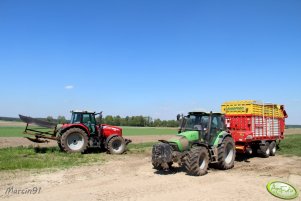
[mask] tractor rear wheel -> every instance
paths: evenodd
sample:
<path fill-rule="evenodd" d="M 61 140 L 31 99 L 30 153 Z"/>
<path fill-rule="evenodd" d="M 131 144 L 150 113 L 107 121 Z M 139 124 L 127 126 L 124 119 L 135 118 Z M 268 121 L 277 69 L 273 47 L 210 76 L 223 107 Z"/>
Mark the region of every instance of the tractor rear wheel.
<path fill-rule="evenodd" d="M 126 145 L 125 140 L 120 136 L 116 136 L 109 140 L 107 147 L 109 152 L 112 154 L 121 154 L 125 151 Z"/>
<path fill-rule="evenodd" d="M 62 148 L 65 152 L 72 153 L 84 153 L 86 150 L 88 146 L 88 137 L 86 133 L 86 132 L 79 128 L 71 128 L 62 134 L 61 141 L 60 143 Z"/>
<path fill-rule="evenodd" d="M 269 142 L 265 142 L 265 143 L 264 145 L 260 145 L 259 148 L 259 152 L 261 157 L 266 158 L 268 158 L 270 155 L 270 144 Z"/>
<path fill-rule="evenodd" d="M 235 145 L 234 141 L 232 137 L 226 137 L 218 148 L 218 163 L 216 163 L 216 167 L 219 169 L 224 170 L 230 169 L 234 167 L 234 163 L 236 152 Z"/>
<path fill-rule="evenodd" d="M 196 176 L 201 176 L 206 174 L 207 172 L 209 162 L 209 158 L 208 149 L 205 147 L 199 146 L 201 147 L 193 147 L 188 153 L 187 160 L 186 158 L 185 164 L 185 168 L 186 168 L 189 175 Z"/>
<path fill-rule="evenodd" d="M 275 141 L 272 141 L 269 146 L 270 152 L 270 156 L 275 156 L 276 152 L 276 145 Z"/>

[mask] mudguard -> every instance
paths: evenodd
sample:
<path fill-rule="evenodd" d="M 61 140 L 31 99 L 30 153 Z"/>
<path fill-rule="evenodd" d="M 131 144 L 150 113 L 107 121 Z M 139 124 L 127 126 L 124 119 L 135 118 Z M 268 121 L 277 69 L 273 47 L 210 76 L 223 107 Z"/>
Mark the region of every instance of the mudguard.
<path fill-rule="evenodd" d="M 231 137 L 232 138 L 231 134 L 225 131 L 222 131 L 222 132 L 218 134 L 217 138 L 214 143 L 215 146 L 217 146 L 221 144 L 226 137 Z"/>

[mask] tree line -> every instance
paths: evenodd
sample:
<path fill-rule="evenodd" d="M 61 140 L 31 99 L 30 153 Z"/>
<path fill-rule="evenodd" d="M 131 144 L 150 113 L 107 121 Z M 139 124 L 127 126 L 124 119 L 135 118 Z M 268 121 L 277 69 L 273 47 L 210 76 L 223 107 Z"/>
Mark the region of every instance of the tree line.
<path fill-rule="evenodd" d="M 96 118 L 97 122 L 103 124 L 107 124 L 117 126 L 125 126 L 146 127 L 178 127 L 179 123 L 175 120 L 162 120 L 158 118 L 154 119 L 148 116 L 146 117 L 141 115 L 139 116 L 130 116 L 122 117 L 118 115 L 116 116 L 108 115 L 102 118 L 98 117 Z M 71 122 L 68 120 L 63 116 L 58 116 L 56 120 L 51 116 L 49 116 L 45 119 L 50 122 L 56 122 L 60 124 Z"/>
<path fill-rule="evenodd" d="M 148 116 L 147 117 L 143 116 L 131 116 L 121 117 L 118 115 L 116 116 L 108 115 L 103 118 L 102 117 L 101 123 L 106 124 L 118 126 L 128 126 L 147 127 L 178 127 L 179 125 L 179 123 L 175 120 L 162 120 L 158 118 L 154 119 Z"/>

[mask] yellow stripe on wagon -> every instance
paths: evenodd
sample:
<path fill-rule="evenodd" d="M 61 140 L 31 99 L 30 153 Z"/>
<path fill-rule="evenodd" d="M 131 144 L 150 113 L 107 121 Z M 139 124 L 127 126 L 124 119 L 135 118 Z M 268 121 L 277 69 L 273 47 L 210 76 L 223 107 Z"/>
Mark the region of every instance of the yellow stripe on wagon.
<path fill-rule="evenodd" d="M 242 100 L 238 101 L 234 101 L 224 102 L 221 107 L 221 112 L 230 115 L 242 115 L 247 114 L 251 115 L 264 116 L 279 118 L 283 118 L 284 116 L 279 104 L 265 103 L 257 101 L 251 100 Z"/>

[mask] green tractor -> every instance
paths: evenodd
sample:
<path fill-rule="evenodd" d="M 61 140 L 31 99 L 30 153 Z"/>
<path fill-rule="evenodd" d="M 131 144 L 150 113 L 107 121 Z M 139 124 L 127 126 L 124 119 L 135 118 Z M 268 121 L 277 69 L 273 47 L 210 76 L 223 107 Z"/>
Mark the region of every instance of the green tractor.
<path fill-rule="evenodd" d="M 190 175 L 197 176 L 206 175 L 209 163 L 214 167 L 218 169 L 224 170 L 233 168 L 236 153 L 234 141 L 225 124 L 225 118 L 223 114 L 217 113 L 193 112 L 189 112 L 187 116 L 177 116 L 177 120 L 180 121 L 180 126 L 179 133 L 173 138 L 167 141 L 163 140 L 159 140 L 159 143 L 154 145 L 152 151 L 152 163 L 155 169 L 168 171 L 171 167 L 173 163 L 177 163 L 181 166 L 185 166 L 186 171 Z"/>

